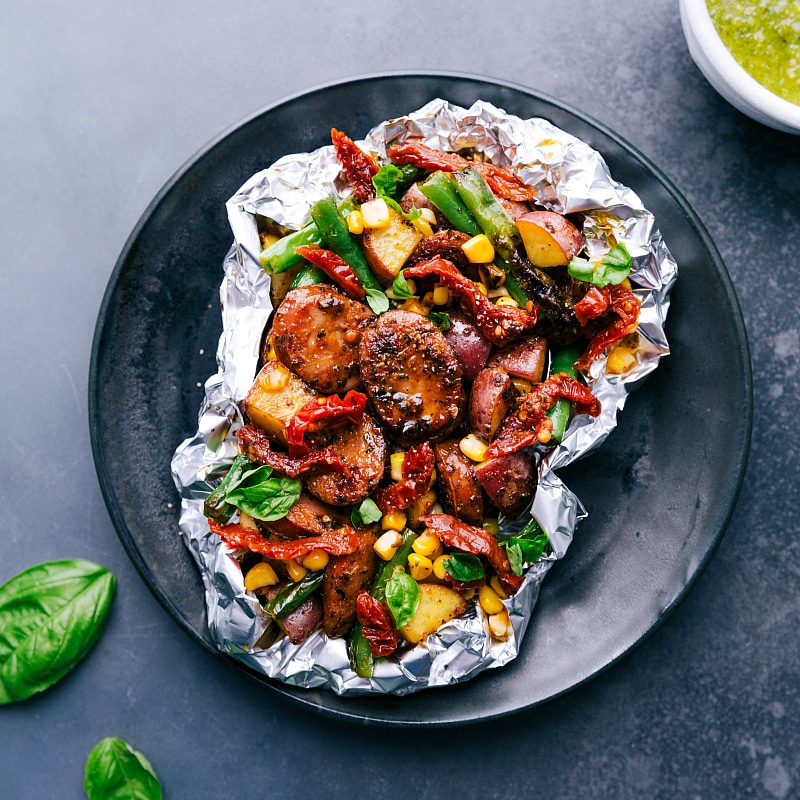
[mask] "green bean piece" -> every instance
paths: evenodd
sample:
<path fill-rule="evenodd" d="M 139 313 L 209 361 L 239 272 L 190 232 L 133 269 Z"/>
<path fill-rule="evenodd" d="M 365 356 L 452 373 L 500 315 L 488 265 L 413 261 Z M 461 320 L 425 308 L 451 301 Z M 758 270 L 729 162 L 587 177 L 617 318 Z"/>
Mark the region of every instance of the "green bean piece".
<path fill-rule="evenodd" d="M 576 371 L 574 365 L 582 353 L 581 345 L 574 344 L 560 350 L 552 356 L 550 374 L 565 373 L 572 378 L 576 378 Z M 564 398 L 559 398 L 554 406 L 548 413 L 553 425 L 551 439 L 556 445 L 562 442 L 572 411 L 572 403 Z"/>
<path fill-rule="evenodd" d="M 286 235 L 263 250 L 260 257 L 263 269 L 269 274 L 281 273 L 301 263 L 306 260 L 295 252 L 294 247 L 315 245 L 322 246 L 323 238 L 316 225 L 310 224 L 301 229 Z"/>
<path fill-rule="evenodd" d="M 332 197 L 326 197 L 316 202 L 311 208 L 311 215 L 324 240 L 326 246 L 346 262 L 353 269 L 365 290 L 374 290 L 382 292 L 382 287 L 370 269 L 365 257 L 355 236 L 351 234 L 344 219 Z"/>
<path fill-rule="evenodd" d="M 282 617 L 296 609 L 315 591 L 320 587 L 324 576 L 324 569 L 308 573 L 299 581 L 288 584 L 280 589 L 278 593 L 270 600 L 264 606 L 266 612 L 275 619 Z"/>
<path fill-rule="evenodd" d="M 359 676 L 365 678 L 369 678 L 373 677 L 375 664 L 374 657 L 371 651 L 369 641 L 364 637 L 361 623 L 357 622 L 354 627 L 349 649 L 349 657 L 352 670 Z"/>
<path fill-rule="evenodd" d="M 420 191 L 445 217 L 457 230 L 475 236 L 481 233 L 481 228 L 466 208 L 457 191 L 455 177 L 450 173 L 435 171 L 425 181 L 419 184 Z"/>
<path fill-rule="evenodd" d="M 300 269 L 290 284 L 290 290 L 322 283 L 327 282 L 327 276 L 320 268 L 315 265 L 309 263 Z"/>

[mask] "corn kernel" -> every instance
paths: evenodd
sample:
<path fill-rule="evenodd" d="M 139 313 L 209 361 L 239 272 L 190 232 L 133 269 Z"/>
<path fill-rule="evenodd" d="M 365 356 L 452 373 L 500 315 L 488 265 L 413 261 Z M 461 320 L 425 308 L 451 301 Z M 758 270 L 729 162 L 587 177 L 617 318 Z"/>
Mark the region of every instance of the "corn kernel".
<path fill-rule="evenodd" d="M 389 530 L 398 531 L 402 531 L 406 524 L 406 515 L 401 511 L 395 511 L 384 515 L 381 520 L 381 528 L 385 531 Z"/>
<path fill-rule="evenodd" d="M 380 228 L 387 227 L 390 222 L 390 211 L 388 206 L 383 198 L 376 198 L 376 199 L 363 204 L 360 210 L 365 228 Z"/>
<path fill-rule="evenodd" d="M 422 581 L 430 576 L 433 570 L 433 563 L 429 558 L 412 552 L 408 558 L 409 575 L 417 581 Z"/>
<path fill-rule="evenodd" d="M 349 232 L 357 235 L 362 233 L 364 229 L 364 219 L 361 211 L 355 209 L 347 217 L 347 223 Z"/>
<path fill-rule="evenodd" d="M 306 555 L 301 562 L 303 567 L 312 572 L 318 571 L 325 568 L 329 562 L 329 557 L 328 553 L 320 549 L 315 549 Z"/>
<path fill-rule="evenodd" d="M 433 235 L 433 230 L 430 223 L 421 217 L 421 216 L 411 221 L 412 226 L 424 236 L 422 237 L 428 237 Z"/>
<path fill-rule="evenodd" d="M 244 579 L 244 586 L 247 591 L 253 591 L 263 587 L 276 585 L 279 581 L 277 574 L 271 565 L 265 562 L 262 562 L 257 564 L 248 571 Z"/>
<path fill-rule="evenodd" d="M 388 530 L 378 538 L 373 547 L 378 556 L 385 561 L 389 561 L 395 555 L 396 551 L 402 542 L 402 536 L 396 531 L 392 530 Z"/>
<path fill-rule="evenodd" d="M 508 596 L 501 584 L 497 575 L 493 575 L 489 580 L 489 584 L 501 599 L 506 599 Z"/>
<path fill-rule="evenodd" d="M 509 296 L 501 296 L 496 300 L 496 305 L 501 306 L 519 307 L 518 303 L 513 297 Z"/>
<path fill-rule="evenodd" d="M 469 434 L 459 441 L 459 447 L 462 453 L 473 461 L 478 462 L 484 461 L 489 446 L 473 434 Z"/>
<path fill-rule="evenodd" d="M 289 382 L 290 376 L 289 370 L 282 364 L 276 361 L 265 374 L 261 384 L 265 391 L 276 392 L 283 390 Z"/>
<path fill-rule="evenodd" d="M 421 299 L 422 303 L 427 306 L 431 306 L 434 304 L 433 295 L 433 291 L 428 291 Z"/>
<path fill-rule="evenodd" d="M 636 357 L 631 351 L 624 347 L 620 346 L 615 346 L 608 355 L 606 368 L 608 373 L 615 374 L 621 374 L 631 369 L 636 363 Z"/>
<path fill-rule="evenodd" d="M 390 455 L 390 475 L 392 480 L 397 481 L 402 480 L 402 472 L 405 456 L 405 452 L 398 452 Z"/>
<path fill-rule="evenodd" d="M 442 555 L 437 557 L 433 563 L 433 572 L 436 577 L 441 580 L 444 580 L 447 574 L 445 569 L 445 565 L 450 558 L 450 555 Z"/>
<path fill-rule="evenodd" d="M 629 279 L 627 277 L 621 282 L 622 287 L 628 291 L 632 291 L 632 286 Z"/>
<path fill-rule="evenodd" d="M 475 597 L 476 591 L 475 587 L 471 587 L 466 589 L 462 589 L 460 593 L 463 599 L 468 601 L 473 599 Z"/>
<path fill-rule="evenodd" d="M 508 611 L 504 610 L 494 615 L 489 616 L 488 621 L 489 630 L 494 637 L 498 639 L 505 639 L 510 635 L 513 630 L 511 626 Z"/>
<path fill-rule="evenodd" d="M 434 555 L 441 546 L 441 540 L 427 529 L 415 539 L 412 545 L 412 550 L 418 554 L 429 558 Z"/>
<path fill-rule="evenodd" d="M 479 589 L 478 593 L 479 603 L 482 609 L 490 616 L 501 612 L 504 608 L 502 601 L 498 594 L 488 584 L 484 584 Z"/>
<path fill-rule="evenodd" d="M 485 296 L 488 296 L 488 290 L 485 284 L 481 282 L 476 282 L 475 284 L 477 289 Z"/>
<path fill-rule="evenodd" d="M 268 347 L 266 356 L 266 360 L 269 361 L 277 360 L 277 354 L 275 350 L 271 338 L 268 343 Z"/>
<path fill-rule="evenodd" d="M 473 237 L 462 245 L 461 248 L 468 260 L 472 263 L 487 263 L 492 262 L 495 256 L 495 251 L 493 245 L 485 234 L 480 234 Z"/>
<path fill-rule="evenodd" d="M 531 382 L 521 378 L 512 377 L 512 383 L 515 388 L 519 394 L 526 394 L 531 390 L 532 386 Z"/>
<path fill-rule="evenodd" d="M 482 527 L 489 532 L 494 536 L 497 536 L 499 533 L 499 523 L 498 519 L 494 518 L 484 518 L 482 523 Z"/>
<path fill-rule="evenodd" d="M 423 316 L 428 316 L 430 309 L 424 305 L 418 300 L 415 298 L 409 298 L 404 303 L 399 306 L 400 309 L 406 311 L 419 314 Z"/>
<path fill-rule="evenodd" d="M 294 582 L 300 581 L 307 573 L 309 571 L 295 560 L 289 560 L 287 563 L 287 569 L 290 579 Z"/>
<path fill-rule="evenodd" d="M 429 224 L 433 225 L 437 223 L 436 215 L 433 209 L 428 207 L 424 207 L 420 209 L 420 218 L 426 220 Z"/>
<path fill-rule="evenodd" d="M 433 295 L 433 303 L 436 305 L 446 305 L 450 298 L 450 290 L 446 287 L 438 284 L 434 286 Z"/>
<path fill-rule="evenodd" d="M 241 511 L 239 513 L 239 524 L 244 528 L 252 530 L 258 530 L 257 524 L 254 518 L 245 512 Z"/>

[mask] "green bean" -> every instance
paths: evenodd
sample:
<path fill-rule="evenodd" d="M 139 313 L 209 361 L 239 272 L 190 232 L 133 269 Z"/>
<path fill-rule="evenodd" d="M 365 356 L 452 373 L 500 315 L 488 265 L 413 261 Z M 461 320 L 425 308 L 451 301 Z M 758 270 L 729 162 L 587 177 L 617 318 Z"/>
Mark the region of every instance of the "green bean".
<path fill-rule="evenodd" d="M 315 265 L 308 263 L 299 270 L 290 284 L 290 290 L 322 283 L 327 282 L 327 276 L 320 268 Z"/>
<path fill-rule="evenodd" d="M 419 184 L 420 191 L 444 216 L 456 229 L 472 236 L 481 234 L 481 228 L 466 208 L 457 191 L 455 177 L 450 173 L 435 171 L 425 181 Z"/>
<path fill-rule="evenodd" d="M 572 378 L 576 378 L 576 372 L 574 364 L 582 353 L 582 347 L 576 343 L 560 350 L 552 356 L 550 374 L 565 373 Z M 553 425 L 551 440 L 557 444 L 562 442 L 572 411 L 572 403 L 564 398 L 559 398 L 554 406 L 548 413 Z"/>
<path fill-rule="evenodd" d="M 299 581 L 288 584 L 281 588 L 275 596 L 264 605 L 265 611 L 271 616 L 276 619 L 284 616 L 296 609 L 315 591 L 320 587 L 324 576 L 324 569 L 308 573 Z"/>
<path fill-rule="evenodd" d="M 263 269 L 269 274 L 281 273 L 303 262 L 303 258 L 294 251 L 294 247 L 315 245 L 322 246 L 323 238 L 317 226 L 312 223 L 299 230 L 285 236 L 263 250 L 260 257 Z"/>

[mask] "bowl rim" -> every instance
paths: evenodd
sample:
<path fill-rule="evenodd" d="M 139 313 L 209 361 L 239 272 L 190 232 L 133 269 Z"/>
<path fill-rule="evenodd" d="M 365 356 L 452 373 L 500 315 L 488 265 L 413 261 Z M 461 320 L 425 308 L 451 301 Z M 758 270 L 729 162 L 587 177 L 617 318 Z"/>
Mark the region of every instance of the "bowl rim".
<path fill-rule="evenodd" d="M 747 72 L 734 57 L 722 40 L 711 17 L 706 0 L 680 0 L 681 19 L 685 29 L 689 28 L 694 36 L 687 36 L 690 54 L 717 91 L 727 97 L 728 93 L 735 95 L 743 105 L 735 105 L 750 116 L 749 109 L 756 113 L 755 118 L 765 122 L 769 119 L 775 120 L 783 130 L 790 129 L 800 134 L 800 106 L 781 97 L 765 87 Z M 694 46 L 700 50 L 717 74 L 709 75 L 694 51 Z"/>

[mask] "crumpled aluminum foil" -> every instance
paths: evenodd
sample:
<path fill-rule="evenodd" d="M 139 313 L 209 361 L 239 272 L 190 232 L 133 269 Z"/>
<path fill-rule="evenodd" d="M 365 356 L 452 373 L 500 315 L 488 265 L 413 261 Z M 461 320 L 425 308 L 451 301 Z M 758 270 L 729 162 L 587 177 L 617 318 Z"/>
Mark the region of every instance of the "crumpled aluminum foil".
<path fill-rule="evenodd" d="M 245 398 L 255 376 L 261 335 L 272 308 L 269 296 L 270 279 L 260 267 L 256 213 L 293 229 L 308 223 L 310 204 L 333 189 L 347 192 L 331 145 L 310 153 L 287 155 L 247 181 L 226 205 L 235 241 L 224 262 L 224 276 L 220 291 L 224 330 L 216 353 L 220 371 L 207 379 L 196 435 L 180 444 L 172 460 L 173 476 L 181 497 L 180 529 L 204 579 L 209 632 L 219 648 L 259 672 L 290 685 L 308 688 L 325 687 L 343 695 L 378 693 L 400 695 L 469 679 L 483 670 L 501 667 L 517 656 L 544 577 L 555 560 L 564 557 L 578 521 L 586 516 L 583 505 L 553 472 L 597 448 L 614 427 L 628 393 L 669 351 L 663 329 L 677 268 L 650 214 L 633 191 L 613 180 L 601 155 L 573 136 L 542 119 L 522 120 L 480 100 L 467 110 L 437 98 L 412 114 L 377 125 L 360 145 L 385 163 L 387 145 L 413 137 L 438 150 L 472 149 L 494 163 L 514 168 L 538 193 L 539 205 L 563 213 L 584 212 L 583 230 L 590 254 L 604 254 L 614 240 L 623 241 L 634 259 L 633 289 L 642 302 L 636 367 L 623 376 L 606 374 L 604 358 L 593 363 L 589 385 L 603 405 L 599 418 L 575 417 L 564 439 L 539 465 L 539 486 L 531 512 L 550 538 L 552 551 L 527 570 L 522 588 L 506 602 L 514 633 L 503 642 L 491 638 L 482 611 L 473 604 L 463 616 L 445 624 L 425 642 L 388 659 L 378 659 L 373 679 L 360 678 L 350 670 L 345 639 L 329 639 L 319 631 L 298 647 L 283 637 L 264 650 L 256 646 L 270 623 L 254 594 L 244 591 L 242 571 L 230 548 L 209 532 L 202 503 L 237 453 L 237 438 L 231 433 L 244 422 L 236 403 Z M 501 537 L 517 531 L 525 521 L 501 520 Z"/>

